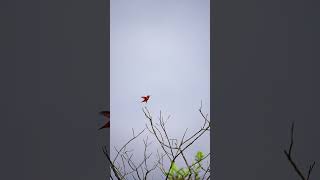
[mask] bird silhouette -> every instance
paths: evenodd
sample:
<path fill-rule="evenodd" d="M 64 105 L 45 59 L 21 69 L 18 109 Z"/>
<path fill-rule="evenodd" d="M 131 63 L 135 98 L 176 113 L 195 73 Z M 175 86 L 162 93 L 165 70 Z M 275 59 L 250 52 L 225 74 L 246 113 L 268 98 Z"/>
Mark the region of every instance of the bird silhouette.
<path fill-rule="evenodd" d="M 98 129 L 99 130 L 106 128 L 110 128 L 110 122 L 109 120 L 106 124 Z"/>
<path fill-rule="evenodd" d="M 101 111 L 99 114 L 103 115 L 108 121 L 107 123 L 98 129 L 99 130 L 106 128 L 110 128 L 110 111 Z"/>
<path fill-rule="evenodd" d="M 149 101 L 150 95 L 146 95 L 148 96 L 144 96 L 140 97 L 143 98 L 143 101 L 141 101 L 147 103 L 148 99 Z"/>

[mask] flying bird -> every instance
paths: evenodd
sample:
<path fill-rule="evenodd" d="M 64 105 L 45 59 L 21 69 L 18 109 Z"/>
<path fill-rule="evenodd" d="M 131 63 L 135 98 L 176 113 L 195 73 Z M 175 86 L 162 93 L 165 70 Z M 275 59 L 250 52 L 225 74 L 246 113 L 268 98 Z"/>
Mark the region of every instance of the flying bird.
<path fill-rule="evenodd" d="M 148 99 L 149 101 L 150 95 L 146 95 L 148 96 L 144 96 L 140 97 L 143 98 L 143 101 L 141 101 L 147 103 Z"/>
<path fill-rule="evenodd" d="M 106 128 L 110 128 L 110 115 L 110 111 L 102 111 L 98 114 L 104 115 L 102 116 L 107 117 L 105 118 L 109 120 L 104 126 L 103 126 L 98 129 L 99 130 Z"/>
<path fill-rule="evenodd" d="M 106 124 L 98 129 L 99 130 L 106 128 L 110 128 L 110 122 L 109 120 Z"/>
<path fill-rule="evenodd" d="M 98 114 L 100 114 L 108 118 L 110 118 L 110 111 L 102 111 Z"/>

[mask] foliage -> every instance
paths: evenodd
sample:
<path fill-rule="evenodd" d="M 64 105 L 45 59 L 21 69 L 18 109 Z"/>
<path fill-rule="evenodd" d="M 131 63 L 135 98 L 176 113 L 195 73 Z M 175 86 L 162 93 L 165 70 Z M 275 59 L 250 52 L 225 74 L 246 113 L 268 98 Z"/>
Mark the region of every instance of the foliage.
<path fill-rule="evenodd" d="M 193 174 L 195 180 L 200 180 L 200 171 L 205 168 L 203 168 L 201 162 L 205 157 L 203 152 L 202 151 L 198 151 L 195 156 L 195 162 L 193 162 L 191 167 L 187 168 L 177 168 L 179 167 L 175 164 L 177 163 L 172 162 L 172 166 L 170 170 L 167 172 L 165 172 L 165 175 L 169 177 L 167 178 L 170 180 L 181 180 L 190 179 Z"/>

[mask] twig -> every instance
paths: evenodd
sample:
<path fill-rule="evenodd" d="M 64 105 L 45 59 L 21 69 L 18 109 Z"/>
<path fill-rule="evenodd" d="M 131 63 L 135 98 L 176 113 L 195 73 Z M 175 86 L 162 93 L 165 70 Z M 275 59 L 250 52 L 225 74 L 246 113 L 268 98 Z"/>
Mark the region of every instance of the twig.
<path fill-rule="evenodd" d="M 307 176 L 303 175 L 303 174 L 300 169 L 299 169 L 297 165 L 292 158 L 292 150 L 294 142 L 294 137 L 293 139 L 294 131 L 294 123 L 293 121 L 291 128 L 290 144 L 288 152 L 287 150 L 284 150 L 284 152 L 288 160 L 293 167 L 295 171 L 299 176 L 302 180 L 309 180 L 309 178 L 313 169 L 315 165 L 315 162 L 311 163 L 313 164 L 309 166 L 309 168 Z"/>
<path fill-rule="evenodd" d="M 132 141 L 142 134 L 145 130 L 144 128 L 138 135 L 134 136 L 133 137 L 134 138 L 132 138 L 120 148 L 119 152 L 120 152 Z M 114 157 L 113 163 L 114 163 L 119 155 L 119 154 L 118 152 L 115 158 Z M 132 134 L 134 135 L 134 133 Z"/>
<path fill-rule="evenodd" d="M 111 167 L 115 175 L 118 180 L 119 180 L 123 179 L 119 177 L 121 176 L 118 175 L 118 170 L 117 169 L 112 162 L 109 155 L 108 154 L 106 146 L 103 146 L 102 151 L 103 149 L 103 152 L 107 158 L 111 165 Z"/>

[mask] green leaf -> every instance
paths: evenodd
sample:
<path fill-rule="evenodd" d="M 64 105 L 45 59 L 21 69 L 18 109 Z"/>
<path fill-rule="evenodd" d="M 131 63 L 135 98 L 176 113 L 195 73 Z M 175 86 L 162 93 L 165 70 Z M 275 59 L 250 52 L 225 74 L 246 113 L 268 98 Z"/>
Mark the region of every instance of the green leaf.
<path fill-rule="evenodd" d="M 170 170 L 169 171 L 169 176 L 174 176 L 176 173 L 178 169 L 177 165 L 173 162 Z"/>
<path fill-rule="evenodd" d="M 204 153 L 202 151 L 198 151 L 195 157 L 196 161 L 201 161 L 203 158 L 204 157 Z"/>
<path fill-rule="evenodd" d="M 178 170 L 178 168 L 176 164 L 174 163 L 173 162 L 171 169 L 173 172 L 177 172 Z"/>
<path fill-rule="evenodd" d="M 177 173 L 179 176 L 180 174 L 179 178 L 184 178 L 188 176 L 189 174 L 189 170 L 186 168 L 180 168 Z"/>
<path fill-rule="evenodd" d="M 190 176 L 189 175 L 190 173 L 188 168 L 184 168 L 186 169 L 183 169 L 184 177 Z"/>

